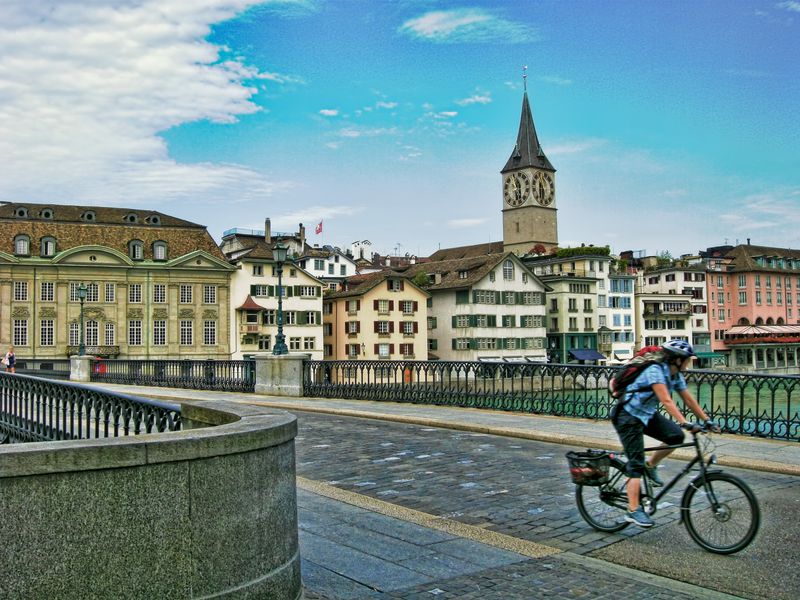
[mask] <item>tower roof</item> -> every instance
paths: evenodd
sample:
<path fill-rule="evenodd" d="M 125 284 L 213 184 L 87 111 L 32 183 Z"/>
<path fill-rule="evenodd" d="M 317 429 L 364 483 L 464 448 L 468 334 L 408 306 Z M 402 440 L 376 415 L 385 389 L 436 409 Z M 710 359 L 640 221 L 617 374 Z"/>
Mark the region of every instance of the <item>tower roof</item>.
<path fill-rule="evenodd" d="M 501 172 L 503 173 L 513 170 L 528 167 L 534 167 L 555 172 L 554 168 L 545 155 L 542 149 L 537 136 L 528 99 L 527 91 L 524 92 L 519 130 L 516 144 L 509 159 Z"/>

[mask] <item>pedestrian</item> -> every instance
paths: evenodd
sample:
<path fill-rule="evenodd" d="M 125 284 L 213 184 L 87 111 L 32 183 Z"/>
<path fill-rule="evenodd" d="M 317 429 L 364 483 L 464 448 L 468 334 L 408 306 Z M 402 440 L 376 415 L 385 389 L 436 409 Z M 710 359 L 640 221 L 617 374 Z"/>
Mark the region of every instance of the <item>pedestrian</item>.
<path fill-rule="evenodd" d="M 5 355 L 3 361 L 7 372 L 15 373 L 15 369 L 16 359 L 13 346 L 10 346 L 8 351 Z"/>
<path fill-rule="evenodd" d="M 695 355 L 692 345 L 683 340 L 671 340 L 664 343 L 660 350 L 663 360 L 645 368 L 627 388 L 623 403 L 614 408 L 612 421 L 628 458 L 626 473 L 629 479 L 626 485 L 629 508 L 624 520 L 645 528 L 652 527 L 654 522 L 644 511 L 640 504 L 640 480 L 645 473 L 655 487 L 661 487 L 663 483 L 656 470 L 658 464 L 675 449 L 666 448 L 654 451 L 646 464 L 644 450 L 644 434 L 656 439 L 667 445 L 675 445 L 684 442 L 682 427 L 697 431 L 700 425 L 688 423 L 672 398 L 672 392 L 676 391 L 685 404 L 708 429 L 718 432 L 719 428 L 707 415 L 688 389 L 682 373 L 687 369 Z M 675 421 L 665 417 L 658 412 L 660 404 Z"/>

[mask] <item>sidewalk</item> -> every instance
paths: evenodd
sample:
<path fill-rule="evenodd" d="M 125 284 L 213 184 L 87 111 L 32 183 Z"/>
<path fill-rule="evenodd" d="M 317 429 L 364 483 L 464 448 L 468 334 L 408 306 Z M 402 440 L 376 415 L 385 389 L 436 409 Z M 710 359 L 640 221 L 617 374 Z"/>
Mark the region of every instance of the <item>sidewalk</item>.
<path fill-rule="evenodd" d="M 443 406 L 370 401 L 312 398 L 288 398 L 242 393 L 102 384 L 91 384 L 134 395 L 141 395 L 175 402 L 209 399 L 224 399 L 232 402 L 257 404 L 291 411 L 296 410 L 370 418 L 542 441 L 580 447 L 622 449 L 610 421 L 603 421 Z M 800 443 L 735 435 L 713 435 L 719 464 L 790 475 L 800 475 Z M 690 457 L 689 452 L 677 451 L 672 458 Z"/>

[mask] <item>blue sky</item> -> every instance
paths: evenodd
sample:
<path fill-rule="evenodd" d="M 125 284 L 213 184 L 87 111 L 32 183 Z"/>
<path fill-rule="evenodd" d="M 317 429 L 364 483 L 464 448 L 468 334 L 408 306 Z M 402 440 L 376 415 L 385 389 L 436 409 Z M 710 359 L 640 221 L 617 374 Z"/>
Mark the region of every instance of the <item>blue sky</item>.
<path fill-rule="evenodd" d="M 559 1 L 515 2 L 179 0 L 50 2 L 5 0 L 0 13 L 0 200 L 153 208 L 206 225 L 216 240 L 230 227 L 262 228 L 266 216 L 279 231 L 292 231 L 303 221 L 312 242 L 344 246 L 368 238 L 377 252 L 426 255 L 439 248 L 498 240 L 502 237 L 500 170 L 514 147 L 522 97 L 522 66 L 527 65 L 529 95 L 542 146 L 557 170 L 560 245 L 610 244 L 615 253 L 627 249 L 684 254 L 713 245 L 741 242 L 800 248 L 800 1 Z M 312 233 L 322 219 L 323 235 Z"/>

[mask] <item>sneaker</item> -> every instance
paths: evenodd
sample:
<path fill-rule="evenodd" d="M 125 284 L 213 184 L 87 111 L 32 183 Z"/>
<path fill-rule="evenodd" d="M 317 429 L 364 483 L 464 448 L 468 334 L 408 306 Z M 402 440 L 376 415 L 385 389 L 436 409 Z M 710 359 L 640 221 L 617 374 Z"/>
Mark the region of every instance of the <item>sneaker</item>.
<path fill-rule="evenodd" d="M 645 469 L 647 476 L 651 482 L 654 487 L 663 487 L 663 481 L 658 474 L 657 467 L 652 467 L 645 463 Z"/>
<path fill-rule="evenodd" d="M 627 522 L 632 523 L 643 528 L 649 528 L 654 525 L 654 521 L 646 514 L 641 506 L 636 509 L 636 510 L 626 513 L 624 520 Z"/>

